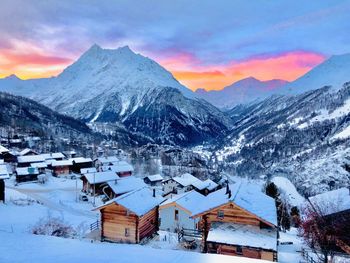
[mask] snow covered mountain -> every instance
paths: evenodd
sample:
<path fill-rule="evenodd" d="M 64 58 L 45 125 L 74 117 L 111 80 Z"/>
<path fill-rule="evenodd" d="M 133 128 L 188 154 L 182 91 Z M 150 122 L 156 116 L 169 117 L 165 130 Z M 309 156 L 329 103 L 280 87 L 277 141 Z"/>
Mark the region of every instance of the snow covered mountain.
<path fill-rule="evenodd" d="M 261 81 L 256 79 L 252 77 L 249 77 L 236 82 L 228 86 L 221 90 L 214 91 L 207 91 L 203 89 L 197 89 L 196 94 L 200 97 L 206 100 L 214 105 L 218 107 L 225 108 L 231 108 L 236 105 L 241 104 L 249 103 L 256 100 L 260 100 L 268 97 L 274 94 L 278 93 L 281 87 L 282 87 L 289 82 L 277 79 L 266 81 Z"/>
<path fill-rule="evenodd" d="M 180 144 L 184 145 L 199 143 L 217 136 L 228 129 L 231 120 L 218 109 L 205 101 L 197 98 L 196 94 L 182 85 L 166 70 L 154 61 L 130 50 L 128 46 L 112 50 L 104 49 L 94 44 L 90 49 L 83 54 L 77 61 L 65 69 L 61 74 L 54 78 L 30 80 L 23 81 L 13 76 L 0 81 L 0 90 L 29 97 L 59 112 L 87 122 L 107 122 L 124 124 L 127 130 L 134 132 L 140 132 L 157 142 L 162 143 Z"/>
<path fill-rule="evenodd" d="M 349 54 L 339 55 L 332 56 L 328 59 L 311 70 L 307 73 L 296 80 L 288 84 L 283 88 L 284 94 L 291 94 L 293 95 L 320 88 L 326 86 L 332 86 L 335 91 L 342 87 L 342 85 L 350 80 L 350 52 Z"/>

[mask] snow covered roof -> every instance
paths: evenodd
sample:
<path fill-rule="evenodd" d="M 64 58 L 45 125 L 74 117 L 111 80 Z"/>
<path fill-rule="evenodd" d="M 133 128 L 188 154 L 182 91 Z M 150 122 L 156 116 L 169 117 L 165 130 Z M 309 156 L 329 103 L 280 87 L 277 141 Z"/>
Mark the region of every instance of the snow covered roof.
<path fill-rule="evenodd" d="M 132 166 L 128 163 L 124 161 L 119 161 L 119 162 L 112 164 L 114 165 L 107 166 L 103 166 L 101 167 L 102 171 L 113 171 L 118 173 L 123 172 L 132 172 L 134 170 Z"/>
<path fill-rule="evenodd" d="M 70 158 L 69 160 L 73 162 L 74 161 L 76 163 L 83 163 L 92 162 L 92 159 L 90 158 L 81 157 L 77 157 L 75 158 Z"/>
<path fill-rule="evenodd" d="M 46 160 L 51 159 L 61 159 L 66 157 L 62 154 L 64 153 L 58 152 L 54 153 L 49 153 L 41 154 Z"/>
<path fill-rule="evenodd" d="M 226 194 L 226 188 L 213 192 L 206 197 L 205 201 L 198 205 L 198 212 L 194 216 L 208 211 L 214 208 L 216 208 L 229 202 L 233 202 L 240 207 L 255 215 L 265 221 L 273 225 L 277 226 L 277 215 L 275 203 L 274 199 L 261 192 L 261 190 L 259 186 L 246 183 L 238 183 L 230 185 L 231 195 L 230 200 Z"/>
<path fill-rule="evenodd" d="M 148 186 L 143 182 L 143 180 L 142 179 L 134 177 L 135 176 L 130 176 L 122 178 L 113 181 L 109 181 L 108 184 L 115 194 L 122 194 L 128 192 Z"/>
<path fill-rule="evenodd" d="M 269 250 L 277 251 L 277 233 L 276 229 L 266 229 L 255 226 L 239 224 L 217 222 L 213 223 L 208 233 L 207 241 L 225 244 L 234 245 L 244 246 L 264 249 Z"/>
<path fill-rule="evenodd" d="M 45 162 L 40 162 L 38 163 L 32 163 L 31 162 L 30 167 L 39 168 L 46 168 L 47 167 L 47 163 Z"/>
<path fill-rule="evenodd" d="M 219 185 L 217 184 L 211 180 L 210 179 L 204 180 L 206 181 L 202 181 L 198 179 L 196 180 L 198 181 L 194 181 L 192 184 L 193 186 L 199 190 L 209 189 L 208 190 L 210 191 L 214 189 Z"/>
<path fill-rule="evenodd" d="M 9 152 L 9 150 L 1 145 L 0 146 L 0 153 L 4 153 Z"/>
<path fill-rule="evenodd" d="M 9 173 L 6 165 L 4 164 L 0 164 L 0 179 L 8 179 L 9 177 Z"/>
<path fill-rule="evenodd" d="M 178 195 L 175 195 L 165 201 L 161 204 L 160 209 L 164 208 L 171 204 L 176 204 L 185 209 L 191 213 L 191 215 L 197 213 L 198 211 L 198 205 L 205 201 L 206 197 L 199 193 L 193 190 L 193 191 L 186 192 Z"/>
<path fill-rule="evenodd" d="M 120 205 L 131 211 L 137 215 L 137 216 L 141 216 L 153 209 L 161 203 L 164 199 L 159 196 L 153 197 L 153 191 L 147 187 L 139 189 L 129 192 L 111 200 L 104 205 L 96 209 L 100 209 L 110 204 L 115 203 Z"/>
<path fill-rule="evenodd" d="M 44 162 L 45 160 L 45 158 L 41 155 L 32 155 L 28 156 L 18 156 L 17 160 L 18 162 L 19 163 L 27 163 Z"/>
<path fill-rule="evenodd" d="M 34 174 L 39 174 L 39 172 L 37 168 L 29 167 L 18 167 L 17 169 L 16 167 L 16 172 L 18 176 L 21 176 L 33 174 L 36 175 Z"/>
<path fill-rule="evenodd" d="M 119 162 L 119 159 L 115 156 L 109 156 L 105 157 L 100 157 L 95 160 L 98 161 L 102 164 L 106 164 L 111 163 Z"/>
<path fill-rule="evenodd" d="M 115 172 L 111 171 L 105 171 L 105 172 L 87 173 L 82 175 L 88 180 L 89 184 L 93 184 L 104 183 L 109 181 L 113 181 L 117 179 L 119 179 L 119 177 Z"/>
<path fill-rule="evenodd" d="M 150 175 L 145 178 L 148 178 L 151 182 L 162 181 L 163 179 L 163 178 L 160 174 L 156 174 L 154 175 Z"/>
<path fill-rule="evenodd" d="M 178 183 L 183 186 L 188 186 L 193 185 L 194 187 L 194 184 L 200 185 L 201 183 L 201 181 L 199 179 L 188 173 L 186 173 L 179 176 L 173 177 L 172 179 Z"/>
<path fill-rule="evenodd" d="M 24 149 L 18 153 L 22 156 L 23 156 L 31 152 L 35 153 L 36 155 L 35 151 L 31 150 L 33 149 L 26 148 Z"/>
<path fill-rule="evenodd" d="M 54 162 L 53 160 L 51 164 L 53 167 L 62 166 L 72 166 L 73 164 L 71 160 L 57 160 L 59 161 L 54 160 Z"/>
<path fill-rule="evenodd" d="M 284 193 L 288 200 L 291 205 L 300 207 L 302 205 L 305 203 L 305 198 L 300 195 L 297 190 L 293 183 L 287 178 L 279 176 L 272 178 L 272 180 L 271 181 L 279 188 L 280 192 Z"/>
<path fill-rule="evenodd" d="M 309 201 L 318 209 L 325 215 L 327 215 L 344 211 L 350 209 L 350 189 L 344 187 L 339 189 L 330 191 L 317 195 L 310 197 L 309 196 Z"/>
<path fill-rule="evenodd" d="M 81 174 L 94 173 L 98 172 L 97 171 L 95 167 L 92 167 L 88 168 L 81 168 L 80 170 Z"/>

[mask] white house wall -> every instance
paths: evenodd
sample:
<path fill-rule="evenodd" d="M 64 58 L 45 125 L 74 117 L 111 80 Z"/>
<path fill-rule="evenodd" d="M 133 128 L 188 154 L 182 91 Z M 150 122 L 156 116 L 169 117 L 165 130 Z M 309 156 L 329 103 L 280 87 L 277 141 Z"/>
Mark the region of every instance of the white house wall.
<path fill-rule="evenodd" d="M 190 229 L 196 229 L 196 224 L 198 223 L 199 219 L 194 219 L 190 218 L 190 215 L 184 211 L 174 206 L 173 206 L 162 209 L 162 207 L 159 211 L 159 216 L 161 220 L 160 227 L 161 230 L 176 232 L 177 229 L 185 228 Z M 176 208 L 179 212 L 178 217 L 178 221 L 175 220 L 175 210 Z"/>

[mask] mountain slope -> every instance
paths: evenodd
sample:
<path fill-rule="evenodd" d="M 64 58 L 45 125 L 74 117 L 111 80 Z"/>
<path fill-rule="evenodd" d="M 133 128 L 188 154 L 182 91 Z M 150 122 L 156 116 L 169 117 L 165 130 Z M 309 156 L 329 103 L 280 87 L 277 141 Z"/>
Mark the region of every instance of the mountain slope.
<path fill-rule="evenodd" d="M 203 100 L 197 98 L 196 94 L 179 83 L 168 71 L 152 60 L 131 51 L 128 46 L 112 50 L 103 49 L 95 44 L 75 62 L 64 70 L 60 75 L 55 78 L 23 81 L 13 77 L 0 81 L 0 90 L 23 95 L 42 103 L 59 112 L 64 113 L 87 122 L 102 122 L 119 123 L 132 132 L 141 132 L 156 142 L 186 145 L 199 143 L 217 136 L 226 131 L 230 124 L 230 119 L 219 110 Z"/>
<path fill-rule="evenodd" d="M 204 89 L 200 89 L 196 90 L 196 94 L 200 97 L 206 100 L 214 105 L 218 107 L 225 108 L 231 108 L 238 104 L 243 104 L 251 102 L 255 100 L 263 99 L 267 97 L 277 93 L 287 82 L 287 81 L 275 79 L 276 80 L 262 81 L 258 80 L 252 77 L 250 77 L 236 82 L 228 86 L 221 90 L 205 91 Z"/>
<path fill-rule="evenodd" d="M 331 57 L 311 70 L 307 73 L 296 80 L 286 85 L 283 90 L 285 94 L 289 94 L 293 95 L 298 94 L 326 86 L 332 86 L 336 90 L 340 89 L 344 83 L 350 80 L 350 54 L 345 54 L 343 55 L 336 55 Z"/>

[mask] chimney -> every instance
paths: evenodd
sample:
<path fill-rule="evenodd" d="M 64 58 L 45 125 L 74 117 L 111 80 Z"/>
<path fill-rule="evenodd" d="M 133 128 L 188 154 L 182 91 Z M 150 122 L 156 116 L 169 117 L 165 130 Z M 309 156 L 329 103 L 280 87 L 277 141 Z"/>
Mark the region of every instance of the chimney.
<path fill-rule="evenodd" d="M 153 189 L 153 197 L 156 197 L 156 191 L 157 190 Z"/>
<path fill-rule="evenodd" d="M 232 198 L 231 197 L 231 190 L 229 190 L 228 195 L 228 199 Z"/>

